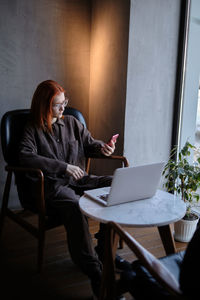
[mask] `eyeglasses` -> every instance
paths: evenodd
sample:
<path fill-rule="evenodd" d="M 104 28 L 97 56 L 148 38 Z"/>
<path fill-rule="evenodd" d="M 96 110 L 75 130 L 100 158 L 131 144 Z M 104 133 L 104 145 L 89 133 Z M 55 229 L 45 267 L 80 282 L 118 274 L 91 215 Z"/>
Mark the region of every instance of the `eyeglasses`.
<path fill-rule="evenodd" d="M 62 107 L 66 107 L 69 101 L 69 99 L 65 99 L 62 103 L 53 104 L 53 107 L 57 109 L 60 109 Z"/>

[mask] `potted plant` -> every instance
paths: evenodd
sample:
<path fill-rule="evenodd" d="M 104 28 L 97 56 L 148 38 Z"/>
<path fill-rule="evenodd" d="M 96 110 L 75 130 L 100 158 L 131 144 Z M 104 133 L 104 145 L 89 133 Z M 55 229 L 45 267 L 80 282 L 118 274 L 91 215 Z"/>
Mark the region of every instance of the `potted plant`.
<path fill-rule="evenodd" d="M 165 166 L 163 171 L 163 175 L 165 179 L 164 187 L 170 192 L 174 193 L 181 196 L 182 200 L 186 202 L 186 213 L 182 220 L 179 221 L 174 224 L 174 238 L 178 241 L 185 242 L 189 242 L 196 228 L 199 218 L 197 214 L 192 211 L 192 207 L 198 202 L 200 197 L 198 193 L 198 189 L 200 186 L 200 160 L 199 151 L 196 147 L 192 145 L 187 141 L 183 147 L 178 154 L 177 158 L 173 158 L 177 155 L 177 146 L 172 151 L 169 160 Z M 191 152 L 196 154 L 196 158 L 194 163 L 190 163 L 190 159 Z"/>

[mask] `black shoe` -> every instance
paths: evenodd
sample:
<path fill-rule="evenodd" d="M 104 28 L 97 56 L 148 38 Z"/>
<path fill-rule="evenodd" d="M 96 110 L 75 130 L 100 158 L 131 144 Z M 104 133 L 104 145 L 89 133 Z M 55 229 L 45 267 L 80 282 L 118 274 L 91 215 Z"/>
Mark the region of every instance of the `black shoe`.
<path fill-rule="evenodd" d="M 92 280 L 91 279 L 91 284 L 94 300 L 95 298 L 98 299 L 100 295 L 100 291 L 101 283 L 100 281 Z"/>
<path fill-rule="evenodd" d="M 128 262 L 118 255 L 116 255 L 115 262 L 115 266 L 117 270 L 124 271 L 132 270 L 132 266 L 131 263 Z"/>
<path fill-rule="evenodd" d="M 101 272 L 96 272 L 96 274 L 95 272 L 91 278 L 90 277 L 91 282 L 91 286 L 94 298 L 96 297 L 98 299 L 100 295 L 101 282 L 102 274 Z"/>
<path fill-rule="evenodd" d="M 98 258 L 101 262 L 103 265 L 104 259 L 104 250 L 102 250 L 102 247 L 97 246 L 96 245 L 95 250 L 97 254 Z"/>

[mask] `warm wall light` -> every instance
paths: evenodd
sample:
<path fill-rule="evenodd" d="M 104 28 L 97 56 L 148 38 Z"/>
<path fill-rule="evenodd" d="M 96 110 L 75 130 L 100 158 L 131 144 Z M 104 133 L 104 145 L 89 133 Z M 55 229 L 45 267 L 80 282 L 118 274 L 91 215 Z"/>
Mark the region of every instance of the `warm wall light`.
<path fill-rule="evenodd" d="M 104 0 L 95 2 L 93 9 L 93 13 L 91 37 L 90 70 L 90 112 L 89 117 L 90 123 L 90 128 L 97 137 L 104 138 L 114 133 L 112 131 L 121 132 L 121 136 L 123 136 L 124 117 L 126 90 L 126 77 L 128 50 L 129 16 L 129 1 Z"/>

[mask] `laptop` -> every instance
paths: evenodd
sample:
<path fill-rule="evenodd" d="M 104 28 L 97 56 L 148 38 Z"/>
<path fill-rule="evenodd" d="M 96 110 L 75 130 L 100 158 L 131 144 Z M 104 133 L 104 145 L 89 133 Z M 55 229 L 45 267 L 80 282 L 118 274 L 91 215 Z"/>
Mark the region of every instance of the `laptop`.
<path fill-rule="evenodd" d="M 106 187 L 89 190 L 84 191 L 84 195 L 92 199 L 105 206 L 111 206 L 142 199 L 150 198 L 154 196 L 158 187 L 160 180 L 163 168 L 165 164 L 164 162 L 159 162 L 161 163 L 157 163 L 140 166 L 132 167 L 119 168 L 114 171 L 111 187 Z"/>

